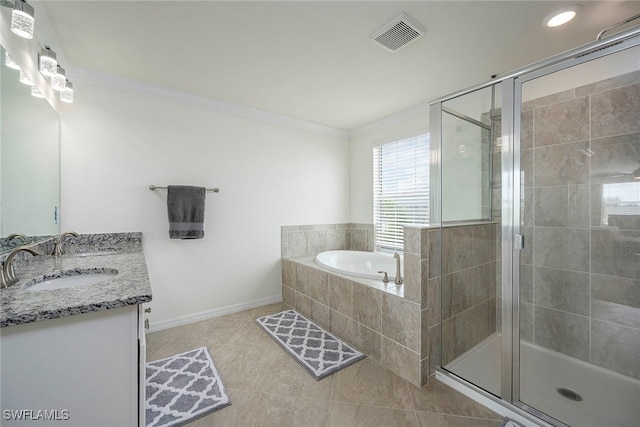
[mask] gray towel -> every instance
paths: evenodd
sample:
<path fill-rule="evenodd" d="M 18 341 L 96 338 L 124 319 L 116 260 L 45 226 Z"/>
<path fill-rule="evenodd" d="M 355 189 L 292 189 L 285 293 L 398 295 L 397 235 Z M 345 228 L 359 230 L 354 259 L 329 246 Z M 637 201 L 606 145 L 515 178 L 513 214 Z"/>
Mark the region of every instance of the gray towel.
<path fill-rule="evenodd" d="M 167 203 L 169 224 L 169 234 L 171 239 L 200 239 L 204 237 L 204 229 L 203 231 L 206 189 L 204 187 L 184 186 L 170 185 L 168 188 Z"/>

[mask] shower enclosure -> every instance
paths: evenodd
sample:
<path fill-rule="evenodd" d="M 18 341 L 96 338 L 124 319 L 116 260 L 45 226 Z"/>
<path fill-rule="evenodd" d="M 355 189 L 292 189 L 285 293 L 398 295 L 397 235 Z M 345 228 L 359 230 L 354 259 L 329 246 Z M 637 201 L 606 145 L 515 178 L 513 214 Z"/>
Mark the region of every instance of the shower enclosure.
<path fill-rule="evenodd" d="M 566 53 L 431 103 L 432 221 L 440 225 L 439 254 L 440 258 L 439 301 L 430 306 L 439 310 L 440 344 L 437 352 L 438 378 L 515 418 L 530 423 L 577 426 L 636 426 L 640 417 L 640 30 L 634 29 Z"/>

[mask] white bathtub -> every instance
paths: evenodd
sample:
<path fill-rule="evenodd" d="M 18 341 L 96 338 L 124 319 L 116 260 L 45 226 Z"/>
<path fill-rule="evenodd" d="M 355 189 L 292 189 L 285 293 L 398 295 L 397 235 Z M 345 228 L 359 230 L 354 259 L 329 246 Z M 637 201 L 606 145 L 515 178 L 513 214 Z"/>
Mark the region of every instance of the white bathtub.
<path fill-rule="evenodd" d="M 324 268 L 337 273 L 377 280 L 382 280 L 383 274 L 377 271 L 387 271 L 390 282 L 395 281 L 396 261 L 391 254 L 376 252 L 370 252 L 339 250 L 333 250 L 319 253 L 315 259 L 316 264 Z M 401 257 L 401 276 L 402 272 L 402 255 Z"/>

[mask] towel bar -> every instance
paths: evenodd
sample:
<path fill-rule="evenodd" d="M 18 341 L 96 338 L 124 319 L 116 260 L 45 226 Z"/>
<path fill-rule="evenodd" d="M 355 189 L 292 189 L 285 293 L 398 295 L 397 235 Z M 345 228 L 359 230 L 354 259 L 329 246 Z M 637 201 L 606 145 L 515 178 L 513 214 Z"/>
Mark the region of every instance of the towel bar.
<path fill-rule="evenodd" d="M 149 185 L 149 187 L 148 187 L 151 191 L 160 190 L 167 190 L 167 187 L 160 187 L 153 185 Z M 211 192 L 215 192 L 215 193 L 219 192 L 219 188 L 215 187 L 217 188 L 211 188 L 213 189 L 206 188 L 206 191 Z"/>

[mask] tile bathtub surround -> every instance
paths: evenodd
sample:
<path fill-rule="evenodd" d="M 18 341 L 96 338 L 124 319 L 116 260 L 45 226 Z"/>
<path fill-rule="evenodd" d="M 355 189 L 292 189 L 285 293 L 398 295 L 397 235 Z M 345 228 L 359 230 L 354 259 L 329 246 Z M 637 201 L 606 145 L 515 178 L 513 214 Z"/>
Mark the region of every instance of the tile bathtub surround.
<path fill-rule="evenodd" d="M 284 302 L 357 348 L 365 354 L 414 384 L 423 385 L 426 381 L 421 368 L 421 304 L 403 298 L 401 289 L 394 284 L 388 284 L 385 291 L 382 282 L 362 280 L 354 277 L 339 275 L 323 270 L 314 263 L 312 256 L 293 258 L 282 258 L 283 298 Z"/>
<path fill-rule="evenodd" d="M 540 345 L 636 378 L 640 378 L 640 261 L 640 216 L 628 214 L 603 216 L 604 189 L 610 184 L 635 182 L 623 172 L 637 169 L 640 156 L 640 70 L 524 103 L 522 118 L 522 164 L 524 173 L 523 230 L 527 244 L 521 255 L 522 332 L 524 338 Z M 584 153 L 591 149 L 591 156 Z"/>
<path fill-rule="evenodd" d="M 295 257 L 313 255 L 330 250 L 347 250 L 374 251 L 374 228 L 372 224 L 364 224 L 347 223 L 343 224 L 303 225 L 281 226 L 281 257 Z"/>
<path fill-rule="evenodd" d="M 192 324 L 147 334 L 147 361 L 153 361 L 202 346 L 207 346 L 215 361 L 233 405 L 187 424 L 191 426 L 242 426 L 253 425 L 272 426 L 295 425 L 328 427 L 364 425 L 409 426 L 450 426 L 499 427 L 502 418 L 445 385 L 435 381 L 422 388 L 417 387 L 385 367 L 370 357 L 320 381 L 316 381 L 279 348 L 254 322 L 255 318 L 279 312 L 290 307 L 284 304 L 274 304 Z"/>

